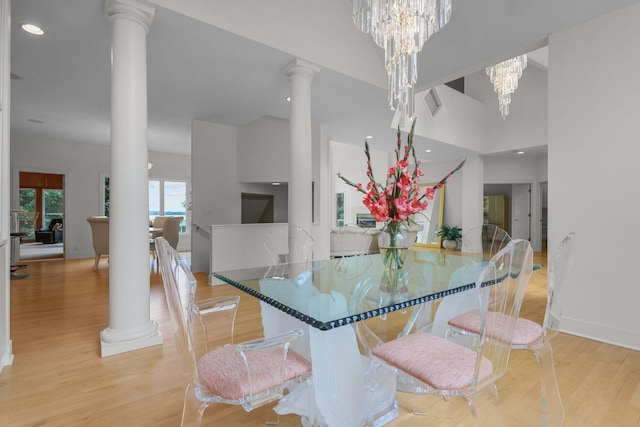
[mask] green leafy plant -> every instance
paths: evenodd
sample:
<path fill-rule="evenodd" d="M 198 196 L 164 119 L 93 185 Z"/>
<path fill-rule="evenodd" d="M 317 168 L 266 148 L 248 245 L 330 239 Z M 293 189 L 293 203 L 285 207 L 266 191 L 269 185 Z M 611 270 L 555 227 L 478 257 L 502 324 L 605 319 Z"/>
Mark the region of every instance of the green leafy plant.
<path fill-rule="evenodd" d="M 452 227 L 446 225 L 442 225 L 439 229 L 437 235 L 442 237 L 445 240 L 456 240 L 462 238 L 462 234 L 461 233 L 462 229 L 456 226 Z"/>

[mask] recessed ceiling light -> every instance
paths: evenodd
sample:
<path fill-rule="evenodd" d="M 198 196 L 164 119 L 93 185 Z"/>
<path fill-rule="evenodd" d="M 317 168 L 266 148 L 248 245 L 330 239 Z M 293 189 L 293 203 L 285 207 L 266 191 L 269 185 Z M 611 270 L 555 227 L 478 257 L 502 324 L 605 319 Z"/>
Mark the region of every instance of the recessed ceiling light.
<path fill-rule="evenodd" d="M 281 184 L 278 182 L 273 182 L 272 185 L 274 186 L 278 186 Z"/>
<path fill-rule="evenodd" d="M 291 97 L 289 96 L 287 96 L 286 99 L 287 102 L 290 102 L 291 101 Z"/>
<path fill-rule="evenodd" d="M 39 27 L 33 24 L 28 24 L 24 23 L 26 24 L 21 24 L 21 28 L 25 31 L 31 34 L 35 35 L 40 36 L 44 35 L 44 30 L 43 30 Z"/>
<path fill-rule="evenodd" d="M 526 153 L 523 151 L 516 151 L 516 154 L 520 155 Z"/>
<path fill-rule="evenodd" d="M 368 135 L 364 138 L 367 139 L 373 139 L 373 136 L 372 135 Z"/>
<path fill-rule="evenodd" d="M 430 149 L 426 149 L 425 151 L 426 153 L 430 153 L 433 151 Z"/>

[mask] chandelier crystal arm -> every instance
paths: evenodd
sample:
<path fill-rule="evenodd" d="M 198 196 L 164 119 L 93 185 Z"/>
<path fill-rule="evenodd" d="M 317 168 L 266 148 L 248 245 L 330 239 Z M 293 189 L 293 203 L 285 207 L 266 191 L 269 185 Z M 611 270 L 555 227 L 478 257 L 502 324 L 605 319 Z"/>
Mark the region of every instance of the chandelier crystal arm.
<path fill-rule="evenodd" d="M 385 50 L 385 67 L 388 77 L 388 100 L 391 109 L 399 112 L 401 120 L 412 120 L 414 116 L 414 99 L 413 90 L 416 84 L 418 68 L 417 61 L 417 53 L 421 51 L 426 41 L 448 23 L 451 15 L 451 0 L 353 0 L 353 17 L 355 25 L 362 31 L 370 34 L 377 45 Z"/>
<path fill-rule="evenodd" d="M 494 87 L 494 90 L 498 95 L 499 110 L 504 120 L 509 113 L 509 109 L 511 100 L 511 94 L 514 93 L 518 86 L 518 82 L 522 75 L 523 71 L 527 65 L 527 54 L 510 59 L 490 67 L 486 67 L 486 73 Z"/>

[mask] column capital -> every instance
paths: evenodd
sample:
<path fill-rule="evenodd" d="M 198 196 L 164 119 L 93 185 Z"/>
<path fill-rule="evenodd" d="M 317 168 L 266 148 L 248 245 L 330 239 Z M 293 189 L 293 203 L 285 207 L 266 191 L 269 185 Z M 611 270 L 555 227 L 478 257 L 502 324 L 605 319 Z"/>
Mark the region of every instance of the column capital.
<path fill-rule="evenodd" d="M 317 73 L 320 71 L 320 67 L 306 61 L 297 58 L 282 69 L 283 73 L 290 77 L 294 75 L 300 75 L 307 76 L 310 80 Z"/>
<path fill-rule="evenodd" d="M 140 24 L 145 28 L 145 32 L 148 33 L 150 27 L 156 10 L 153 6 L 145 2 L 134 0 L 106 0 L 104 10 L 108 20 L 111 21 L 116 18 L 120 18 L 129 19 Z"/>

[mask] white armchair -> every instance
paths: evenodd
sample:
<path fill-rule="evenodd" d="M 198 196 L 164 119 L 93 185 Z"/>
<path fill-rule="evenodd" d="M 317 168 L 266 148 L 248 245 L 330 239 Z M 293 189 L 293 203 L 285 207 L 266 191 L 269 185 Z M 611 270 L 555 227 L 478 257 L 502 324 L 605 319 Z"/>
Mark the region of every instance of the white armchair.
<path fill-rule="evenodd" d="M 95 254 L 95 260 L 93 268 L 93 271 L 97 271 L 101 255 L 109 255 L 109 218 L 105 216 L 89 216 L 86 221 L 91 225 L 92 235 L 92 241 Z"/>

